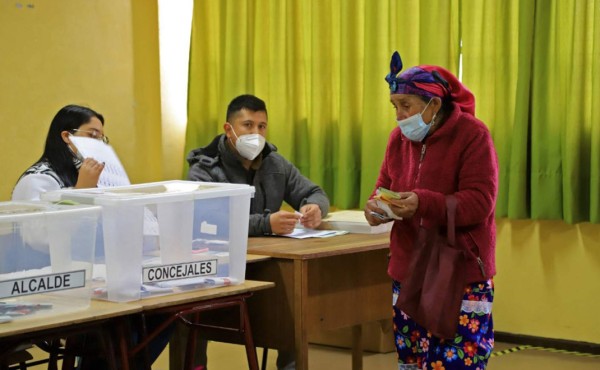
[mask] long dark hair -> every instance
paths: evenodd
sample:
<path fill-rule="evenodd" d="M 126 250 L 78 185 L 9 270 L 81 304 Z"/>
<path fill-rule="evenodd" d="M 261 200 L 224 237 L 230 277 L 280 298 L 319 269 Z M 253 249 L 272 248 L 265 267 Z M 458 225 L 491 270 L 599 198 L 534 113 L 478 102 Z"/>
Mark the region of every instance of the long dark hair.
<path fill-rule="evenodd" d="M 98 118 L 104 126 L 104 117 L 100 114 L 89 108 L 77 105 L 67 105 L 58 111 L 51 123 L 46 140 L 44 151 L 39 161 L 47 161 L 51 166 L 67 187 L 73 186 L 77 183 L 78 171 L 73 162 L 74 155 L 62 138 L 61 133 L 64 131 L 71 131 L 77 129 L 82 125 L 89 122 L 94 117 Z"/>

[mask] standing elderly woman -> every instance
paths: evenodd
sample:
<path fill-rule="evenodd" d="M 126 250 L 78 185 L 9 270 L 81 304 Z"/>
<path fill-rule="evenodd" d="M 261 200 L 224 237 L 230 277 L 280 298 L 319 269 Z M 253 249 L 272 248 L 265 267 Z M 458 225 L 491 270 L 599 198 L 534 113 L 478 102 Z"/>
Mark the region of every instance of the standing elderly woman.
<path fill-rule="evenodd" d="M 391 210 L 400 220 L 375 216 L 387 214 L 372 197 L 365 206 L 365 216 L 371 225 L 394 221 L 391 234 L 388 273 L 393 279 L 393 300 L 395 304 L 407 274 L 419 228 L 436 229 L 446 226 L 446 195 L 454 195 L 457 201 L 455 224 L 457 244 L 468 252 L 464 267 L 466 274 L 466 284 L 460 312 L 456 318 L 456 333 L 453 339 L 440 339 L 413 320 L 394 304 L 394 331 L 400 369 L 484 369 L 494 345 L 491 308 L 494 294 L 493 277 L 495 273 L 495 225 L 494 216 L 498 179 L 497 158 L 490 134 L 485 125 L 475 117 L 475 101 L 471 92 L 448 71 L 440 67 L 424 65 L 411 68 L 397 76 L 403 67 L 398 52 L 392 56 L 391 71 L 386 78 L 390 88 L 390 100 L 395 109 L 398 126 L 391 133 L 376 186 L 399 192 L 400 200 L 391 200 Z"/>

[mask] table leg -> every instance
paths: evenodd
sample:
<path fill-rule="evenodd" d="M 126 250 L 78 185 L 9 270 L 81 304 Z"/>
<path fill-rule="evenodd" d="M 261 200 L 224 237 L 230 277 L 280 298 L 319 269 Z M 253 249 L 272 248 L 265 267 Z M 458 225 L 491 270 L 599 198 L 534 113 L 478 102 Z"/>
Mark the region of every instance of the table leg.
<path fill-rule="evenodd" d="M 106 360 L 110 370 L 118 370 L 117 359 L 115 356 L 115 348 L 113 338 L 113 334 L 110 329 L 106 327 L 99 328 L 99 335 L 101 339 L 102 345 L 106 355 Z"/>
<path fill-rule="evenodd" d="M 176 322 L 176 325 L 170 340 L 169 343 L 169 369 L 185 369 L 185 356 L 187 352 L 186 344 L 188 340 L 188 336 L 191 329 L 181 323 Z"/>
<path fill-rule="evenodd" d="M 117 336 L 119 340 L 119 345 L 121 361 L 121 370 L 129 370 L 129 336 L 128 338 L 129 331 L 125 329 L 126 324 L 122 318 L 117 320 L 116 327 Z"/>
<path fill-rule="evenodd" d="M 73 353 L 69 353 L 69 349 L 71 349 L 72 342 L 74 341 L 73 337 L 67 337 L 65 340 L 65 352 L 63 356 L 62 366 L 62 370 L 71 370 L 75 369 L 75 363 L 76 357 Z M 58 343 L 61 343 L 59 338 Z M 81 343 L 78 344 L 81 346 Z"/>
<path fill-rule="evenodd" d="M 250 322 L 248 313 L 247 306 L 245 299 L 241 299 L 240 309 L 242 313 L 241 318 L 242 322 L 240 326 L 243 328 L 244 339 L 249 368 L 249 369 L 254 370 L 259 370 L 256 349 L 253 339 L 252 335 Z"/>
<path fill-rule="evenodd" d="M 58 354 L 56 351 L 52 351 L 49 355 L 48 370 L 58 370 L 58 363 L 57 365 L 58 358 Z"/>
<path fill-rule="evenodd" d="M 363 325 L 359 324 L 352 327 L 352 370 L 363 370 L 363 353 L 362 330 L 362 326 Z"/>
<path fill-rule="evenodd" d="M 184 370 L 192 370 L 194 367 L 195 353 L 198 339 L 199 331 L 197 327 L 190 327 L 188 332 L 186 348 L 184 360 Z M 199 322 L 199 313 L 193 314 L 194 318 L 194 322 Z"/>
<path fill-rule="evenodd" d="M 308 262 L 304 260 L 294 260 L 294 273 L 295 277 L 294 282 L 294 325 L 295 339 L 296 361 L 296 370 L 308 370 L 308 340 L 306 324 L 306 314 L 308 290 L 308 284 L 307 280 L 308 274 Z"/>

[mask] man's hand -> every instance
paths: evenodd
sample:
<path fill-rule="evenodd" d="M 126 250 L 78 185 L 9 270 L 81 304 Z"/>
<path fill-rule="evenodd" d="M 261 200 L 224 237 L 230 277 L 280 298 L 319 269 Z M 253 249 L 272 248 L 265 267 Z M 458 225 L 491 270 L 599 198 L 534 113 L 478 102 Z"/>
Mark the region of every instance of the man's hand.
<path fill-rule="evenodd" d="M 98 180 L 100 175 L 104 168 L 104 163 L 99 162 L 92 158 L 86 158 L 82 163 L 81 168 L 80 166 L 77 182 L 74 188 L 90 188 L 97 187 Z"/>
<path fill-rule="evenodd" d="M 300 208 L 300 212 L 302 213 L 302 217 L 300 219 L 301 224 L 306 228 L 314 229 L 318 227 L 321 223 L 322 219 L 322 214 L 320 208 L 317 204 L 307 204 Z"/>
<path fill-rule="evenodd" d="M 371 199 L 367 201 L 364 210 L 365 218 L 371 226 L 374 226 L 392 221 L 392 219 L 387 216 L 385 211 L 378 207 L 376 199 Z"/>
<path fill-rule="evenodd" d="M 300 216 L 294 213 L 285 211 L 278 211 L 270 215 L 270 220 L 271 230 L 273 234 L 279 235 L 283 235 L 292 233 L 296 224 L 300 218 Z"/>

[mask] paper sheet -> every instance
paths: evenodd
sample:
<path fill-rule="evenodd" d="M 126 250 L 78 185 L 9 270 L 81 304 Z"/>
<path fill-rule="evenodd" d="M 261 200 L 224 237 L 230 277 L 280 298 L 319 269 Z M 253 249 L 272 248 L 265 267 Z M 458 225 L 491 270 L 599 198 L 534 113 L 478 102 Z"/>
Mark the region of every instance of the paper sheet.
<path fill-rule="evenodd" d="M 323 238 L 328 237 L 332 237 L 338 235 L 342 235 L 347 233 L 347 231 L 337 230 L 319 230 L 299 228 L 295 228 L 293 232 L 289 234 L 282 235 L 282 236 L 299 239 L 303 239 L 312 237 Z"/>
<path fill-rule="evenodd" d="M 388 218 L 394 219 L 397 220 L 402 220 L 402 218 L 396 215 L 391 209 L 389 205 L 385 202 L 380 200 L 376 200 L 378 207 L 385 211 Z"/>
<path fill-rule="evenodd" d="M 126 172 L 113 148 L 99 140 L 87 137 L 71 136 L 70 139 L 77 149 L 83 158 L 92 158 L 100 162 L 104 162 L 105 166 L 100 176 L 98 183 L 98 187 L 109 187 L 130 185 L 130 182 Z"/>

